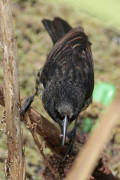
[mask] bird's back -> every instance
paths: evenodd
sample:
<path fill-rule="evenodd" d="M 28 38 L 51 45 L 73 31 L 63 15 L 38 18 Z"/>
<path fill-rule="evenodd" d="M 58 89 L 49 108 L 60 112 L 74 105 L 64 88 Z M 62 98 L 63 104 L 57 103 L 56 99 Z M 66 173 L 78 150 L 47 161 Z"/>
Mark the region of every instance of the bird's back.
<path fill-rule="evenodd" d="M 86 95 L 86 99 L 90 97 L 93 90 L 94 82 L 93 64 L 92 55 L 90 47 L 90 42 L 89 44 L 88 38 L 82 30 L 81 32 L 81 28 L 77 28 L 73 29 L 57 42 L 48 56 L 45 64 L 42 71 L 41 77 L 41 81 L 44 85 L 45 88 L 50 82 L 57 81 L 65 81 L 69 82 L 72 86 L 84 86 L 85 91 Z"/>

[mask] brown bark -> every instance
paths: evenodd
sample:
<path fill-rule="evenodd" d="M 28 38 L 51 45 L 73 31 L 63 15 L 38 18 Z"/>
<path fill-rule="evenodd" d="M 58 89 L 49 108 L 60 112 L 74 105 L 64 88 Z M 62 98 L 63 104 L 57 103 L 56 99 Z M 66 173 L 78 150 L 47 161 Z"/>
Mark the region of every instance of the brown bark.
<path fill-rule="evenodd" d="M 49 121 L 41 115 L 34 110 L 32 109 L 31 108 L 28 112 L 29 117 L 32 123 L 36 123 L 37 124 L 36 129 L 37 133 L 43 138 L 47 146 L 48 147 L 58 156 L 62 157 L 64 156 L 66 151 L 66 147 L 61 145 L 61 140 L 59 136 L 60 135 L 60 131 Z"/>
<path fill-rule="evenodd" d="M 19 109 L 20 105 L 19 96 L 18 73 L 17 61 L 18 59 L 17 55 L 16 42 L 14 38 L 12 23 L 12 17 L 11 8 L 9 0 L 0 0 L 0 29 L 1 39 L 3 54 L 3 66 L 4 72 L 5 102 L 5 108 L 6 128 L 7 134 L 8 154 L 7 167 L 10 175 L 10 179 L 13 180 L 23 180 L 25 177 L 24 160 L 22 150 L 22 146 L 20 122 L 20 116 Z"/>

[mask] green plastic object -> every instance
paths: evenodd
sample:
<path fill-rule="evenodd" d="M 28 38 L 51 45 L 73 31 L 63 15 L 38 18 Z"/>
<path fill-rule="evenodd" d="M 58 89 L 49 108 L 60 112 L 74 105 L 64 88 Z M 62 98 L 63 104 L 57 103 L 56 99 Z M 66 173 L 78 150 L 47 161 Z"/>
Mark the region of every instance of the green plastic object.
<path fill-rule="evenodd" d="M 86 132 L 90 132 L 93 124 L 92 123 L 91 119 L 87 117 L 84 122 L 83 131 Z"/>
<path fill-rule="evenodd" d="M 106 105 L 106 106 L 110 104 L 114 98 L 116 89 L 115 90 L 115 86 L 111 84 L 102 82 L 100 82 L 96 84 L 93 92 L 93 101 L 100 102 L 104 105 Z"/>
<path fill-rule="evenodd" d="M 104 105 L 107 106 L 109 106 L 112 101 L 113 101 L 115 94 L 116 89 L 114 85 L 108 83 L 102 82 L 100 82 L 96 84 L 94 88 L 93 95 L 93 101 L 100 102 Z M 87 117 L 84 122 L 83 130 L 84 132 L 88 132 L 88 134 L 91 130 L 92 129 L 93 129 L 92 121 L 91 119 Z M 98 123 L 98 121 L 95 122 Z M 94 126 L 96 126 L 95 124 Z"/>

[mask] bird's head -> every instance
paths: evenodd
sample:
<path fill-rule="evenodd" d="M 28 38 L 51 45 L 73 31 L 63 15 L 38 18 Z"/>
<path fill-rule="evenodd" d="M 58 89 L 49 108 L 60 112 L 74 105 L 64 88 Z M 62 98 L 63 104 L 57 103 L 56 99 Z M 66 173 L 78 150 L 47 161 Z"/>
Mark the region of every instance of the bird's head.
<path fill-rule="evenodd" d="M 61 101 L 59 101 L 59 103 L 55 105 L 55 116 L 57 120 L 57 122 L 59 125 L 63 136 L 62 139 L 62 145 L 66 144 L 65 143 L 65 141 L 67 130 L 67 128 L 70 123 L 77 118 L 79 114 L 83 107 L 83 102 L 80 106 L 80 103 L 78 103 L 78 99 L 77 98 L 73 100 L 71 100 L 71 98 L 67 100 L 65 99 Z"/>
<path fill-rule="evenodd" d="M 58 123 L 62 132 L 63 137 L 62 141 L 62 145 L 66 144 L 65 143 L 66 134 L 68 125 L 74 120 L 74 116 L 75 114 L 72 104 L 66 102 L 66 104 L 63 100 L 63 102 L 56 105 L 55 108 L 55 112 L 57 120 Z"/>

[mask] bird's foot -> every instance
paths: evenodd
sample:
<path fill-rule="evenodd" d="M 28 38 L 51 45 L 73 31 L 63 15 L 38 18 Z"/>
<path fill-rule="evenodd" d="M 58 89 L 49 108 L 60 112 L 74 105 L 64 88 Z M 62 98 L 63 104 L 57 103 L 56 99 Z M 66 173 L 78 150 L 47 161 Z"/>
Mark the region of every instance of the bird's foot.
<path fill-rule="evenodd" d="M 24 115 L 30 106 L 31 104 L 34 100 L 34 98 L 35 94 L 33 95 L 28 97 L 25 101 L 22 107 L 21 108 L 20 112 L 23 116 Z"/>

